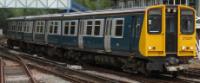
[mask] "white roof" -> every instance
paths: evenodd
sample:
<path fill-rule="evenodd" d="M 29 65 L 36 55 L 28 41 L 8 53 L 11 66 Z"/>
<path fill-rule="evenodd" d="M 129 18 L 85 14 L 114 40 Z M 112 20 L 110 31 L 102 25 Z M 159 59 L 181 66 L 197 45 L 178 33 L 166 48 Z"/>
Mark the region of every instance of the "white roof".
<path fill-rule="evenodd" d="M 95 15 L 99 15 L 110 14 L 125 13 L 138 12 L 142 12 L 146 9 L 144 8 L 130 8 L 128 9 L 111 9 L 105 10 L 91 11 L 81 12 L 67 13 L 53 14 L 38 15 L 36 16 L 26 16 L 16 17 L 8 18 L 8 20 L 12 20 L 23 19 L 34 19 L 41 18 L 56 17 L 67 17 L 78 16 L 82 16 Z"/>

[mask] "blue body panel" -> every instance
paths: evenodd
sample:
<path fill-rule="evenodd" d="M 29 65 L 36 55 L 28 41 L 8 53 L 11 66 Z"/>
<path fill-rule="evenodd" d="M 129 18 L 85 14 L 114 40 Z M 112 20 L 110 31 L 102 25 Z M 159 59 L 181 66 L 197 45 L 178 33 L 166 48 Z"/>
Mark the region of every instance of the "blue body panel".
<path fill-rule="evenodd" d="M 23 40 L 27 42 L 29 42 L 33 41 L 33 34 L 31 33 L 23 33 Z"/>
<path fill-rule="evenodd" d="M 45 41 L 45 34 L 35 34 L 35 37 L 34 42 L 39 43 L 43 43 L 44 45 Z"/>
<path fill-rule="evenodd" d="M 62 36 L 61 43 L 64 48 L 71 47 L 78 47 L 78 37 L 76 36 Z"/>
<path fill-rule="evenodd" d="M 84 48 L 95 49 L 104 49 L 104 38 L 102 37 L 84 37 L 83 40 L 84 44 Z"/>
<path fill-rule="evenodd" d="M 140 31 L 141 27 L 140 26 L 138 31 L 136 28 L 136 25 L 138 25 L 134 22 L 139 21 L 136 19 L 140 18 L 140 21 L 142 24 L 143 18 L 141 14 L 139 18 L 139 15 L 130 14 L 128 15 L 124 15 L 98 16 L 94 16 L 92 19 L 103 19 L 105 24 L 107 18 L 111 19 L 118 18 L 124 18 L 123 37 L 109 37 L 111 38 L 109 43 L 110 43 L 111 52 L 119 52 L 123 54 L 124 52 L 129 53 L 133 51 L 134 50 L 138 50 L 139 41 L 140 35 Z M 28 33 L 24 33 L 23 36 L 24 40 L 27 41 L 32 41 L 32 40 L 37 44 L 47 44 L 58 47 L 69 48 L 79 48 L 78 45 L 78 36 L 57 35 L 50 35 L 52 34 L 44 35 L 48 33 L 47 29 L 47 25 L 45 28 L 45 33 L 41 34 L 37 33 Z M 93 49 L 98 51 L 99 50 L 103 50 L 105 49 L 104 44 L 104 33 L 103 33 L 103 37 L 89 36 L 84 36 L 84 33 L 83 36 L 83 45 L 84 49 L 82 49 L 87 51 Z M 15 39 L 20 39 L 23 37 L 19 34 L 23 34 L 20 32 L 8 32 L 8 33 L 10 37 L 14 36 Z M 74 18 L 64 19 L 66 18 L 61 19 L 62 21 L 65 20 L 86 20 L 92 18 L 85 16 L 87 17 L 79 18 Z M 105 27 L 106 25 L 104 24 L 104 31 L 103 32 L 105 32 Z M 61 24 L 61 29 L 62 30 L 63 30 L 62 27 L 63 28 Z M 112 33 L 112 28 L 111 31 Z M 34 36 L 34 41 L 33 39 Z M 46 21 L 48 21 L 47 19 Z M 81 28 L 83 28 L 82 26 Z M 111 33 L 110 34 L 111 36 Z M 46 36 L 48 37 L 45 37 Z M 109 50 L 109 47 L 108 48 Z"/>
<path fill-rule="evenodd" d="M 128 38 L 130 38 L 129 34 L 130 36 L 130 32 L 131 26 L 130 28 L 131 24 L 132 16 L 126 16 L 124 17 L 119 17 L 121 18 L 125 18 L 124 21 L 125 25 L 124 23 L 124 27 L 123 38 L 112 38 L 111 36 L 111 47 L 112 51 L 129 51 L 130 49 L 130 39 Z M 117 18 L 119 18 L 118 16 Z"/>
<path fill-rule="evenodd" d="M 15 38 L 18 40 L 22 40 L 23 38 L 23 32 L 16 32 L 16 34 Z"/>
<path fill-rule="evenodd" d="M 62 37 L 59 35 L 49 35 L 47 36 L 48 44 L 59 46 L 62 44 L 60 44 L 61 40 Z"/>

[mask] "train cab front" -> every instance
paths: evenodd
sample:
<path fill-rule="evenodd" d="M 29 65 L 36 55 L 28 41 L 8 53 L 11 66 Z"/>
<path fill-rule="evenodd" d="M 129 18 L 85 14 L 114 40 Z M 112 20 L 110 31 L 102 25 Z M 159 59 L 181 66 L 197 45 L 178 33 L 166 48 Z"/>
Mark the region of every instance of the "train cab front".
<path fill-rule="evenodd" d="M 157 6 L 153 6 L 148 8 L 145 13 L 145 17 L 143 27 L 141 34 L 140 45 L 140 53 L 145 57 L 149 58 L 150 62 L 150 63 L 147 64 L 147 68 L 151 70 L 158 70 L 162 71 L 165 70 L 169 72 L 174 72 L 186 69 L 188 68 L 183 64 L 187 64 L 189 59 L 194 58 L 196 55 L 196 40 L 195 21 L 195 11 L 193 8 L 186 6 L 181 5 L 173 6 L 159 5 Z"/>

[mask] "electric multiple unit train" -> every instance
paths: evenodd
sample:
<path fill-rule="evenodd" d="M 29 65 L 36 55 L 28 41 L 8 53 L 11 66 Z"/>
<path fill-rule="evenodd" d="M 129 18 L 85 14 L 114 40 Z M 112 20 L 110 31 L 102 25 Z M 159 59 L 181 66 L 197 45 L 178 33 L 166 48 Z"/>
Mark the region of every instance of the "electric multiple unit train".
<path fill-rule="evenodd" d="M 165 5 L 158 5 L 145 8 L 117 9 L 109 10 L 91 11 L 79 13 L 55 14 L 42 15 L 34 16 L 27 16 L 8 18 L 8 26 L 6 35 L 8 38 L 8 47 L 12 48 L 15 46 L 19 46 L 22 50 L 26 51 L 30 51 L 49 57 L 61 58 L 65 60 L 73 60 L 81 62 L 112 66 L 112 67 L 121 68 L 126 71 L 135 72 L 141 72 L 146 75 L 153 72 L 170 73 L 176 76 L 178 72 L 185 69 L 184 64 L 187 64 L 189 59 L 196 57 L 196 42 L 195 19 L 195 10 L 191 7 L 180 5 L 175 6 Z"/>

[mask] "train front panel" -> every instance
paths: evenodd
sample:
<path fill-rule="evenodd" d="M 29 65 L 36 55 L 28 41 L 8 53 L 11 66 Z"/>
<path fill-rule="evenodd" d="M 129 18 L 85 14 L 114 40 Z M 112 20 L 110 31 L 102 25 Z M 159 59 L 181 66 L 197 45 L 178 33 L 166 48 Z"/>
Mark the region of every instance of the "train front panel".
<path fill-rule="evenodd" d="M 139 51 L 142 56 L 149 59 L 150 60 L 155 60 L 150 63 L 149 67 L 154 67 L 156 63 L 160 65 L 158 66 L 162 66 L 168 71 L 175 71 L 182 70 L 184 69 L 182 65 L 183 64 L 187 64 L 189 59 L 194 58 L 196 55 L 196 40 L 195 21 L 195 11 L 193 8 L 186 6 L 179 5 L 177 6 L 172 6 L 160 5 L 156 6 L 148 7 L 145 13 L 141 35 L 139 42 Z M 160 69 L 161 67 L 157 68 Z"/>

